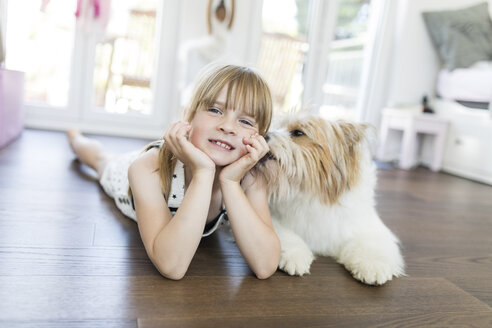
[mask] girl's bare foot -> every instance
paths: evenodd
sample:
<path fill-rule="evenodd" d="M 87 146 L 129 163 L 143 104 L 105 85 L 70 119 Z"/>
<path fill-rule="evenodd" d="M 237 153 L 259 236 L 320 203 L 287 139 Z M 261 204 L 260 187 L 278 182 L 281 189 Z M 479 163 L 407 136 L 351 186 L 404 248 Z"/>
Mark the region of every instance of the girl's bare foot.
<path fill-rule="evenodd" d="M 66 133 L 68 140 L 73 151 L 73 140 L 77 137 L 82 135 L 78 129 L 74 128 L 73 129 L 69 129 Z"/>
<path fill-rule="evenodd" d="M 72 150 L 77 156 L 81 162 L 87 165 L 96 171 L 100 178 L 107 162 L 114 156 L 108 152 L 99 141 L 86 137 L 80 133 L 79 129 L 71 129 L 66 132 L 68 140 Z"/>

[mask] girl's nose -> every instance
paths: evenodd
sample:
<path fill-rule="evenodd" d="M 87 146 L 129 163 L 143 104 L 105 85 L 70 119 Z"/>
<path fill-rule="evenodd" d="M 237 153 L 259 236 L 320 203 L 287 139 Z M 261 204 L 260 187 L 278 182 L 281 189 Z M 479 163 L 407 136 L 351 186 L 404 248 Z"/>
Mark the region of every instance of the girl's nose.
<path fill-rule="evenodd" d="M 219 129 L 223 132 L 227 134 L 236 134 L 236 131 L 234 126 L 234 122 L 230 119 L 225 118 L 220 122 L 219 127 Z"/>

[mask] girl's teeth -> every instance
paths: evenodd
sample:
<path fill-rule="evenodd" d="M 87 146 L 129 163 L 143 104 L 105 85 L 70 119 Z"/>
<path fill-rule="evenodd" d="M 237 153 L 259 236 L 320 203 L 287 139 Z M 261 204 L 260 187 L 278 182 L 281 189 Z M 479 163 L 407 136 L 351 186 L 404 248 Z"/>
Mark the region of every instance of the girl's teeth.
<path fill-rule="evenodd" d="M 231 147 L 223 143 L 216 141 L 213 142 L 220 146 L 226 149 L 230 150 L 231 148 Z"/>

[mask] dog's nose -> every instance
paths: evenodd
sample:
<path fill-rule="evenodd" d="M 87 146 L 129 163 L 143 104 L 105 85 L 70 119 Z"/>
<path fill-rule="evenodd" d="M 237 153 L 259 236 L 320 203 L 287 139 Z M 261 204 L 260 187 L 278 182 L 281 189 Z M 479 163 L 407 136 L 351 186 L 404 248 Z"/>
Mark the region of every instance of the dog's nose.
<path fill-rule="evenodd" d="M 264 140 L 268 142 L 270 140 L 270 136 L 268 133 L 267 135 L 265 135 L 264 139 L 266 139 Z"/>

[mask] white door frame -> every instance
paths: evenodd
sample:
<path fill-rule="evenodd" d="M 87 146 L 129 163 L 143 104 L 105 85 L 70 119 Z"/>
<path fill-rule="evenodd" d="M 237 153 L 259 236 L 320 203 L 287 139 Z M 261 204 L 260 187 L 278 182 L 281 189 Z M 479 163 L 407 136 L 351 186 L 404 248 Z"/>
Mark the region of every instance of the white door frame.
<path fill-rule="evenodd" d="M 96 38 L 92 35 L 87 35 L 78 24 L 76 28 L 69 86 L 68 104 L 66 108 L 56 108 L 46 105 L 29 103 L 25 103 L 25 126 L 33 128 L 64 130 L 76 127 L 87 133 L 94 133 L 149 138 L 157 138 L 162 136 L 163 130 L 177 115 L 174 109 L 178 107 L 177 93 L 175 79 L 176 56 L 178 43 L 177 39 L 181 6 L 181 1 L 163 0 L 159 2 L 157 22 L 155 41 L 156 45 L 156 52 L 151 86 L 153 94 L 152 109 L 152 114 L 148 116 L 133 114 L 110 114 L 93 108 L 93 79 Z"/>

